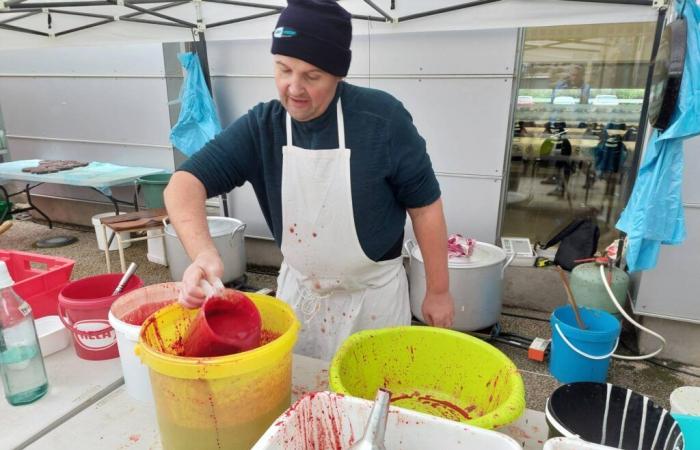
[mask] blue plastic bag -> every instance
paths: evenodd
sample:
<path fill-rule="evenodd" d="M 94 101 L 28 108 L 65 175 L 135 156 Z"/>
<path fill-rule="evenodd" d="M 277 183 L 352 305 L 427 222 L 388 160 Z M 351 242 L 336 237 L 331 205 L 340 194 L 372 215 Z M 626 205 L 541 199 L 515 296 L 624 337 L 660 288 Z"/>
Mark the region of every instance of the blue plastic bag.
<path fill-rule="evenodd" d="M 215 105 L 206 84 L 197 54 L 189 52 L 177 55 L 186 72 L 186 76 L 180 94 L 181 107 L 178 121 L 171 130 L 170 139 L 172 144 L 189 157 L 198 151 L 222 129 L 217 114 Z"/>
<path fill-rule="evenodd" d="M 662 133 L 654 131 L 647 147 L 631 197 L 615 227 L 628 234 L 627 262 L 631 272 L 655 268 L 661 244 L 680 244 L 685 240 L 686 232 L 682 200 L 683 156 L 683 141 L 700 133 L 700 4 L 693 1 L 684 2 L 676 0 L 675 5 L 677 11 L 681 11 L 685 2 L 683 15 L 687 21 L 688 38 L 687 50 L 679 99 L 672 117 L 672 124 Z"/>

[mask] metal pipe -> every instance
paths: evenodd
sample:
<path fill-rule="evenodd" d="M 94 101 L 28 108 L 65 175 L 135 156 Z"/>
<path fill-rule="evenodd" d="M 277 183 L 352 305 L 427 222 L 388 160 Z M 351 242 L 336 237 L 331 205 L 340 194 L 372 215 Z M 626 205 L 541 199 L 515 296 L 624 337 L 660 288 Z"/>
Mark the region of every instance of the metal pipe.
<path fill-rule="evenodd" d="M 153 20 L 133 18 L 120 18 L 120 21 L 140 23 L 158 25 L 164 26 L 168 26 L 182 28 L 191 28 L 191 27 L 170 22 L 162 22 Z"/>
<path fill-rule="evenodd" d="M 158 11 L 190 3 L 190 0 L 184 0 L 167 4 L 158 6 L 153 8 L 149 8 L 149 11 Z M 145 13 L 137 12 L 130 13 L 119 17 L 121 21 L 122 20 L 138 16 Z"/>
<path fill-rule="evenodd" d="M 417 13 L 397 18 L 398 23 L 414 19 L 427 17 L 430 16 L 467 8 L 500 1 L 501 0 L 478 0 L 473 2 L 432 10 L 421 13 Z"/>
<path fill-rule="evenodd" d="M 206 25 L 207 29 L 215 28 L 221 26 L 245 21 L 273 15 L 276 15 L 280 13 L 280 11 L 274 10 L 275 11 L 270 11 L 249 16 L 233 19 L 213 23 Z"/>
<path fill-rule="evenodd" d="M 15 10 L 45 8 L 75 7 L 86 6 L 110 6 L 116 4 L 109 1 L 86 1 L 84 2 L 67 2 L 45 3 L 33 3 L 30 5 L 14 4 L 16 5 L 6 5 L 6 9 Z"/>
<path fill-rule="evenodd" d="M 392 17 L 377 5 L 371 0 L 364 0 L 364 2 L 374 9 L 376 11 L 382 16 L 386 19 L 386 21 L 392 22 L 394 21 L 393 17 Z"/>
<path fill-rule="evenodd" d="M 16 26 L 4 24 L 0 24 L 0 28 L 12 31 L 21 32 L 47 37 L 50 35 L 47 33 Z"/>
<path fill-rule="evenodd" d="M 41 10 L 36 10 L 38 11 L 34 11 L 28 12 L 28 13 L 13 17 L 4 21 L 0 22 L 0 24 L 4 24 L 8 23 L 28 17 L 41 13 Z"/>
<path fill-rule="evenodd" d="M 71 11 L 54 9 L 48 9 L 48 12 L 56 14 L 63 14 L 68 15 L 81 16 L 95 18 L 106 19 L 113 22 L 113 16 L 105 15 L 101 14 L 89 13 L 75 11 Z"/>
<path fill-rule="evenodd" d="M 135 4 L 125 2 L 124 6 L 134 10 L 166 20 L 186 26 L 192 28 L 196 28 L 196 24 L 170 16 L 163 14 L 144 8 L 134 5 Z M 118 3 L 114 0 L 109 0 L 112 4 L 116 5 Z"/>
<path fill-rule="evenodd" d="M 378 22 L 386 23 L 386 19 L 385 18 L 373 16 L 365 15 L 351 14 L 351 18 L 355 19 L 371 21 Z"/>
<path fill-rule="evenodd" d="M 270 9 L 280 11 L 285 8 L 281 6 L 270 5 L 248 2 L 232 0 L 202 0 L 205 2 L 218 3 L 227 4 L 235 6 L 242 6 L 254 8 Z"/>
<path fill-rule="evenodd" d="M 91 28 L 109 23 L 114 21 L 113 17 L 108 19 L 104 20 L 74 28 L 67 30 L 62 31 L 55 34 L 56 37 L 62 36 L 71 33 Z"/>
<path fill-rule="evenodd" d="M 562 0 L 565 1 L 575 1 L 579 2 L 600 3 L 613 4 L 632 5 L 653 6 L 653 0 Z"/>
<path fill-rule="evenodd" d="M 640 121 L 637 133 L 637 138 L 631 167 L 635 168 L 639 167 L 642 151 L 647 132 L 648 122 L 648 112 L 651 92 L 653 81 L 653 73 L 664 26 L 667 11 L 665 7 L 659 10 L 654 38 L 646 82 L 645 91 L 640 117 Z M 624 187 L 625 191 L 621 193 L 623 199 L 629 199 L 637 177 L 637 171 L 632 170 Z"/>

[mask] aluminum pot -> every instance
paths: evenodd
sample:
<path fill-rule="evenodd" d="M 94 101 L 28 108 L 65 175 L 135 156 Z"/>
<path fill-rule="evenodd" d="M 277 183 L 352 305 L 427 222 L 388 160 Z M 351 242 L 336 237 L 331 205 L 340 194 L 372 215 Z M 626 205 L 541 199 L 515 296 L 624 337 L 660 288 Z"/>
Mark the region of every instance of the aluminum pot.
<path fill-rule="evenodd" d="M 207 217 L 209 231 L 218 252 L 222 259 L 224 267 L 224 273 L 221 281 L 225 283 L 231 282 L 243 276 L 246 268 L 244 232 L 246 224 L 237 219 L 226 217 Z M 185 270 L 192 262 L 178 237 L 172 224 L 167 223 L 167 218 L 164 222 L 165 228 L 165 252 L 172 280 L 180 281 Z"/>
<path fill-rule="evenodd" d="M 451 258 L 448 263 L 449 277 L 449 289 L 455 303 L 455 315 L 452 329 L 463 331 L 472 331 L 486 328 L 498 322 L 501 313 L 504 271 L 514 257 L 507 259 L 506 252 L 499 247 L 478 241 L 471 257 Z M 421 252 L 415 241 L 409 239 L 404 243 L 404 247 L 410 258 L 408 274 L 409 280 L 409 294 L 412 314 L 421 321 L 425 322 L 422 312 L 422 307 L 426 289 L 425 269 Z"/>

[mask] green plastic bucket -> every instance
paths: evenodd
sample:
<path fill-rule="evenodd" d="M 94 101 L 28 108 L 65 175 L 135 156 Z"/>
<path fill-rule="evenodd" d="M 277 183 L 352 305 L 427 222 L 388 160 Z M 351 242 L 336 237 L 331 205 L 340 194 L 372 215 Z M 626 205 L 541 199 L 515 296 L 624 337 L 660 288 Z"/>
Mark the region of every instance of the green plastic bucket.
<path fill-rule="evenodd" d="M 143 195 L 146 208 L 151 209 L 163 208 L 164 206 L 163 192 L 169 181 L 172 175 L 171 173 L 160 173 L 158 174 L 147 175 L 139 178 L 138 182 L 141 187 L 141 191 Z"/>
<path fill-rule="evenodd" d="M 8 201 L 0 200 L 0 223 L 5 221 L 6 220 L 10 220 L 12 217 L 9 212 L 12 210 L 12 203 Z"/>

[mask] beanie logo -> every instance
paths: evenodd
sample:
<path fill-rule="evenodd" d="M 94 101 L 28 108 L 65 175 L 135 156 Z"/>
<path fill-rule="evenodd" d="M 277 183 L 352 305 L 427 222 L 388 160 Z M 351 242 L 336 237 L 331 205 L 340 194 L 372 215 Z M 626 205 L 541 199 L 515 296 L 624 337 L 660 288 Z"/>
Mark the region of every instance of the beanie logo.
<path fill-rule="evenodd" d="M 278 28 L 274 30 L 273 36 L 276 38 L 286 38 L 293 37 L 297 35 L 296 31 L 292 29 L 283 27 L 278 27 Z"/>

